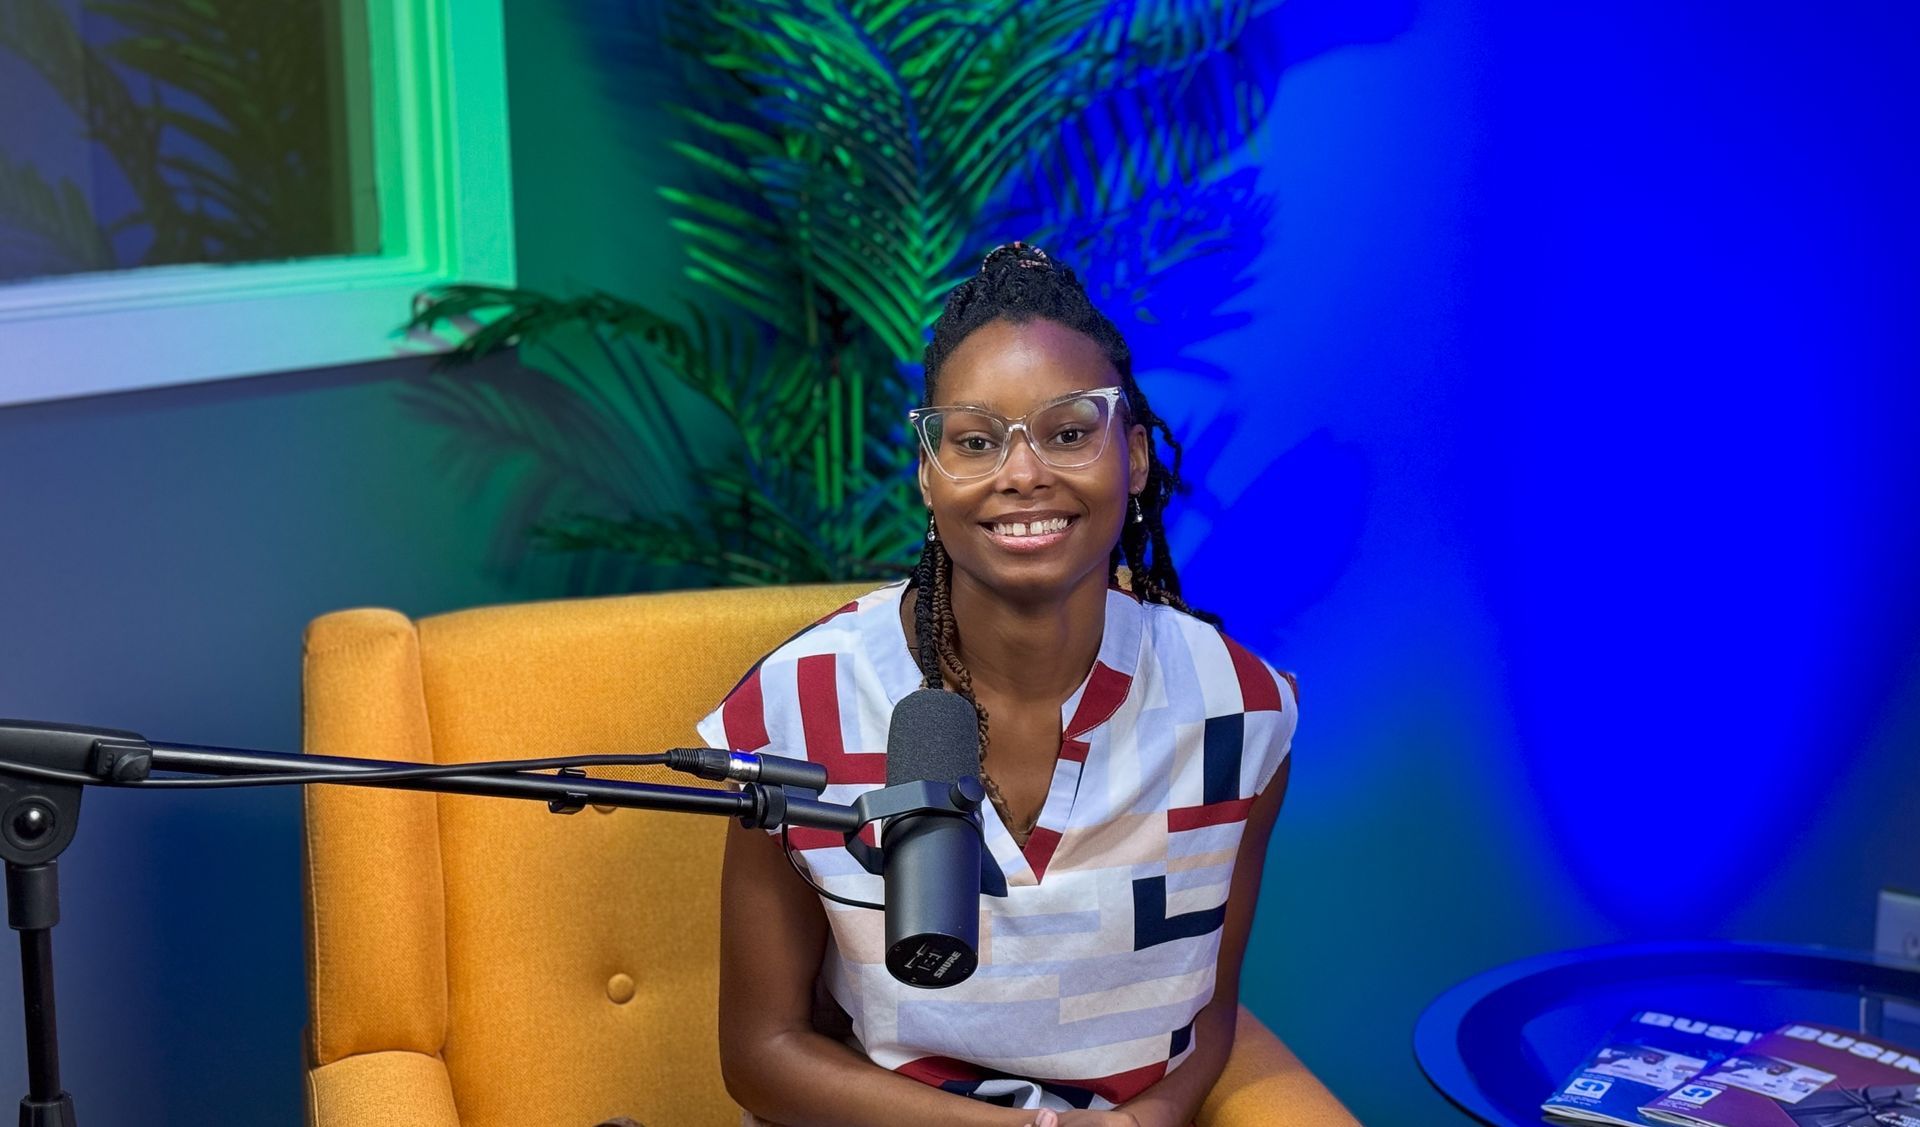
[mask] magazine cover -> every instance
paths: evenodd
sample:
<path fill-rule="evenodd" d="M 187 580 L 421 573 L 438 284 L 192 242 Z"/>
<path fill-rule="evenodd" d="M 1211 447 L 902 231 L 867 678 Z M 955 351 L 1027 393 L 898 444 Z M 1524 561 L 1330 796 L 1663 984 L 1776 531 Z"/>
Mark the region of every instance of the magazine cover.
<path fill-rule="evenodd" d="M 1542 1110 L 1555 1120 L 1645 1127 L 1636 1111 L 1641 1105 L 1682 1084 L 1758 1037 L 1759 1033 L 1653 1011 L 1641 1011 L 1617 1025 L 1572 1075 L 1542 1104 Z"/>
<path fill-rule="evenodd" d="M 1869 1040 L 1857 1034 L 1827 1026 L 1792 1024 L 1760 1037 L 1669 1093 L 1643 1106 L 1642 1114 L 1649 1119 L 1691 1127 L 1920 1127 L 1920 1055 L 1910 1048 Z"/>

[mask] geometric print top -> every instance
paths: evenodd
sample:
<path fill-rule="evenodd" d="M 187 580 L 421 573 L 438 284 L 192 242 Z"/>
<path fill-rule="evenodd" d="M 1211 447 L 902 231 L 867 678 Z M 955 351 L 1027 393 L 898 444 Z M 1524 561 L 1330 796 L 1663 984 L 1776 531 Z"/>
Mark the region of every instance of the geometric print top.
<path fill-rule="evenodd" d="M 980 807 L 986 849 L 1004 876 L 1005 896 L 982 895 L 977 972 L 958 986 L 927 990 L 900 983 L 885 970 L 883 913 L 821 900 L 831 929 L 821 981 L 852 1020 L 857 1047 L 876 1063 L 936 1087 L 1010 1107 L 1110 1109 L 1141 1093 L 1192 1054 L 1197 1012 L 1211 999 L 1233 865 L 1249 808 L 1287 757 L 1297 718 L 1293 682 L 1198 618 L 1109 590 L 1101 649 L 1087 678 L 1062 706 L 1062 743 L 1040 817 L 1022 850 L 990 802 Z M 765 657 L 698 727 L 708 745 L 810 760 L 828 768 L 827 801 L 846 803 L 884 784 L 888 729 L 893 706 L 922 683 L 899 622 L 903 580 L 870 593 L 821 620 Z M 848 899 L 882 902 L 881 878 L 863 870 L 834 832 L 793 827 L 790 841 L 817 884 Z"/>

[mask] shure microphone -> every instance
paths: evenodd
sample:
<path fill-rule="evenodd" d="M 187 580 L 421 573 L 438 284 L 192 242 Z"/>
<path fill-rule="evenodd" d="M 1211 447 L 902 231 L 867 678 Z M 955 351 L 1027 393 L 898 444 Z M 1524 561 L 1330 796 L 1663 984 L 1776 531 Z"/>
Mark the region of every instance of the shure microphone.
<path fill-rule="evenodd" d="M 895 979 L 927 989 L 951 986 L 966 980 L 977 968 L 982 841 L 976 814 L 922 812 L 899 816 L 886 822 L 881 845 L 884 886 L 886 966 Z M 979 769 L 978 719 L 972 706 L 956 693 L 921 688 L 900 701 L 891 716 L 885 777 L 889 786 L 922 781 L 950 784 L 962 779 L 977 780 Z"/>

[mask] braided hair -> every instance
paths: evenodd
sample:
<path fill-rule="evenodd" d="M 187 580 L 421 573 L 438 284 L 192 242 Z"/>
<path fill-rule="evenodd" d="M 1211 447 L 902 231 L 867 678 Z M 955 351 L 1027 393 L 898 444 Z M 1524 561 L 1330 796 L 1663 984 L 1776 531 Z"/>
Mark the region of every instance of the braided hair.
<path fill-rule="evenodd" d="M 1185 489 L 1179 473 L 1183 449 L 1163 418 L 1155 414 L 1133 376 L 1130 350 L 1112 322 L 1095 308 L 1075 272 L 1031 245 L 1017 242 L 997 248 L 987 256 L 979 271 L 950 292 L 924 354 L 925 405 L 932 406 L 942 367 L 957 347 L 973 332 L 997 320 L 1020 324 L 1043 319 L 1085 335 L 1099 346 L 1119 377 L 1125 422 L 1148 428 L 1148 480 L 1136 499 L 1139 520 L 1125 520 L 1110 563 L 1111 581 L 1117 583 L 1122 559 L 1128 567 L 1128 587 L 1143 601 L 1164 604 L 1216 624 L 1217 617 L 1192 609 L 1181 596 L 1180 583 L 1168 547 L 1163 515 L 1172 495 Z M 914 572 L 916 653 L 925 688 L 942 688 L 949 678 L 959 693 L 972 704 L 978 717 L 982 783 L 1016 837 L 1023 839 L 1032 827 L 1015 827 L 1002 794 L 983 766 L 988 744 L 988 717 L 973 693 L 970 674 L 959 656 L 957 627 L 951 605 L 951 559 L 932 528 Z M 1171 466 L 1160 458 L 1153 437 L 1156 430 L 1172 453 Z"/>

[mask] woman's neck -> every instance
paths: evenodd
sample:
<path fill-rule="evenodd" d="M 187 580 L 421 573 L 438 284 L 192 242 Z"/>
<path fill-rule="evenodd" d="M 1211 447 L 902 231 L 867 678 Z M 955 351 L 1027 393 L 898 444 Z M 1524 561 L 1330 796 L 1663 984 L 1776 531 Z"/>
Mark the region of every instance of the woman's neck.
<path fill-rule="evenodd" d="M 1088 675 L 1099 652 L 1104 630 L 1106 583 L 1104 575 L 1092 573 L 1061 597 L 1031 602 L 1017 602 L 984 588 L 956 568 L 952 576 L 951 603 L 958 628 L 960 654 L 976 689 L 1003 700 L 1046 700 L 1056 705 L 1070 695 Z"/>

